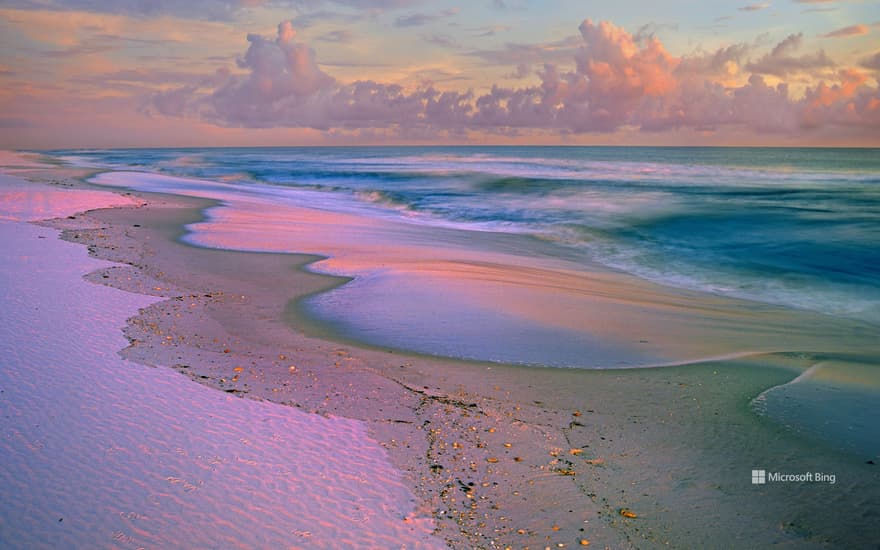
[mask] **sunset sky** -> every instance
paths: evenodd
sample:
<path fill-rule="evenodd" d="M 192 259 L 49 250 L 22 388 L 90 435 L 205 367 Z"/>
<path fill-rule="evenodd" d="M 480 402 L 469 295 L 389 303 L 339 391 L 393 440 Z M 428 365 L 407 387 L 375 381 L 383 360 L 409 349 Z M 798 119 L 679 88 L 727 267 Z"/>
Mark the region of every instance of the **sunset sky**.
<path fill-rule="evenodd" d="M 221 0 L 118 0 L 0 0 L 0 148 L 157 146 L 393 144 L 469 144 L 824 145 L 880 146 L 880 3 L 875 1 L 785 0 L 758 2 L 527 0 Z"/>

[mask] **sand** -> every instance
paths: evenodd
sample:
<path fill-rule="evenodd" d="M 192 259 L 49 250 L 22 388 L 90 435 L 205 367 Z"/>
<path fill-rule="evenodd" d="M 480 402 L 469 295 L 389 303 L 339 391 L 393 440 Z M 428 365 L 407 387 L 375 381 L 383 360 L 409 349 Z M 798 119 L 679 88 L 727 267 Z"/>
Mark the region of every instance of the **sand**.
<path fill-rule="evenodd" d="M 121 353 L 129 361 L 171 368 L 204 385 L 237 396 L 284 405 L 322 417 L 340 417 L 364 422 L 420 503 L 418 509 L 434 518 L 435 537 L 455 548 L 577 546 L 588 540 L 592 546 L 617 548 L 862 547 L 879 539 L 880 479 L 870 445 L 857 453 L 834 449 L 756 414 L 754 400 L 772 388 L 783 387 L 826 357 L 804 349 L 792 354 L 765 351 L 736 358 L 660 368 L 613 370 L 554 369 L 438 359 L 330 340 L 289 312 L 293 300 L 337 285 L 340 281 L 302 269 L 320 257 L 305 255 L 241 252 L 195 247 L 181 241 L 185 225 L 205 220 L 203 210 L 218 204 L 202 199 L 135 192 L 142 206 L 98 210 L 50 222 L 66 240 L 86 245 L 93 256 L 118 263 L 87 275 L 90 281 L 164 299 L 142 309 L 123 329 L 130 344 Z M 837 483 L 751 485 L 750 474 L 753 468 L 793 472 L 834 472 Z M 82 173 L 32 170 L 27 177 L 88 188 Z M 832 360 L 863 365 L 870 360 L 835 350 Z"/>
<path fill-rule="evenodd" d="M 127 343 L 120 329 L 130 315 L 161 300 L 83 281 L 82 275 L 114 265 L 88 257 L 85 248 L 58 240 L 55 229 L 0 220 L 3 310 L 0 326 L 0 410 L 4 417 L 0 503 L 0 544 L 5 548 L 258 548 L 400 548 L 442 548 L 443 542 L 430 536 L 433 520 L 419 505 L 363 422 L 336 417 L 317 416 L 266 402 L 244 400 L 187 381 L 169 369 L 154 369 L 125 360 L 115 352 Z M 58 214 L 74 214 L 84 196 L 97 204 L 126 202 L 109 193 L 83 193 L 30 186 Z M 45 213 L 44 207 L 29 211 L 8 194 L 1 194 L 0 210 L 30 219 Z M 29 186 L 0 177 L 0 189 Z"/>

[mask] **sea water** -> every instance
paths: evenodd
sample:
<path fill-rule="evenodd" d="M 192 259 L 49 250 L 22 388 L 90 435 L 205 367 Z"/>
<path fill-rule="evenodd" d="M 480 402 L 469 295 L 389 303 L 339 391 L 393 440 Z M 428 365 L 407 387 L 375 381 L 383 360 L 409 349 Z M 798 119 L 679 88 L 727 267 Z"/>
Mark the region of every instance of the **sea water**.
<path fill-rule="evenodd" d="M 667 285 L 823 313 L 880 324 L 880 149 L 593 147 L 336 147 L 332 148 L 165 149 L 62 151 L 53 152 L 71 162 L 114 169 L 132 169 L 221 181 L 239 187 L 318 191 L 309 195 L 311 205 L 333 209 L 358 208 L 372 216 L 404 219 L 409 223 L 499 233 L 528 234 L 547 244 L 541 252 L 550 255 L 569 254 Z"/>
<path fill-rule="evenodd" d="M 750 339 L 775 341 L 761 323 L 779 311 L 801 313 L 818 336 L 802 338 L 796 350 L 783 342 L 760 351 L 829 353 L 810 374 L 756 396 L 753 409 L 795 431 L 865 457 L 880 453 L 880 433 L 867 419 L 876 416 L 879 347 L 874 336 L 880 323 L 880 149 L 758 148 L 554 147 L 342 147 L 320 148 L 180 149 L 57 151 L 51 153 L 71 163 L 108 170 L 95 181 L 156 191 L 181 192 L 224 200 L 227 212 L 246 204 L 296 204 L 317 210 L 394 223 L 396 234 L 365 233 L 367 239 L 395 239 L 427 249 L 451 246 L 518 254 L 536 266 L 558 262 L 583 267 L 585 276 L 597 266 L 683 292 L 684 300 L 669 310 L 678 313 L 692 296 L 698 313 L 689 323 L 694 332 L 662 335 L 672 340 L 698 340 L 701 324 L 742 337 L 726 350 L 751 352 Z M 331 327 L 333 335 L 371 344 L 445 356 L 551 366 L 634 366 L 651 364 L 653 353 L 639 355 L 640 346 L 654 343 L 637 338 L 637 346 L 619 347 L 612 339 L 480 307 L 468 294 L 439 296 L 450 287 L 411 284 L 412 273 L 384 273 L 378 257 L 375 271 L 334 273 L 353 276 L 353 281 L 300 303 L 301 312 Z M 260 218 L 250 213 L 247 230 L 258 224 L 289 252 L 323 253 L 281 238 L 292 231 L 297 220 Z M 718 317 L 699 296 L 733 298 L 747 305 L 740 319 Z M 192 244 L 209 245 L 209 221 L 229 222 L 217 212 L 186 237 Z M 243 248 L 277 250 L 263 241 L 237 240 Z M 849 344 L 852 335 L 860 346 L 856 358 L 839 355 Z M 500 304 L 507 289 L 483 287 Z M 122 171 L 139 171 L 132 177 L 113 178 Z M 330 225 L 325 239 L 342 229 Z M 629 318 L 638 322 L 640 303 Z M 227 224 L 235 232 L 244 225 Z"/>

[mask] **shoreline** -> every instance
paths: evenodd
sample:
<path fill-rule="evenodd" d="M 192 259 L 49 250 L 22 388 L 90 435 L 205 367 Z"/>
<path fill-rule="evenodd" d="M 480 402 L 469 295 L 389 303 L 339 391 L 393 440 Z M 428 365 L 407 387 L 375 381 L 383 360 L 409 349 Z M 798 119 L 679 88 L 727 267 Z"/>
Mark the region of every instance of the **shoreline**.
<path fill-rule="evenodd" d="M 327 277 L 326 289 L 293 299 L 286 311 L 295 329 L 325 339 L 376 349 L 394 349 L 426 356 L 558 367 L 601 368 L 671 365 L 751 353 L 876 350 L 872 336 L 877 328 L 865 322 L 742 299 L 656 284 L 600 265 L 560 249 L 544 250 L 533 237 L 417 224 L 382 217 L 311 190 L 280 196 L 273 187 L 240 190 L 227 182 L 123 171 L 102 173 L 88 180 L 99 188 L 174 194 L 220 201 L 205 209 L 205 215 L 188 225 L 181 240 L 196 247 L 235 251 L 303 253 L 317 257 L 305 270 Z"/>
<path fill-rule="evenodd" d="M 209 203 L 133 192 L 148 206 L 93 211 L 75 219 L 51 222 L 69 240 L 89 246 L 90 255 L 124 264 L 89 274 L 90 281 L 166 298 L 131 319 L 125 333 L 131 343 L 122 355 L 138 362 L 172 367 L 201 383 L 234 394 L 291 405 L 314 413 L 364 419 L 435 519 L 439 536 L 455 547 L 578 545 L 581 539 L 614 547 L 710 547 L 719 540 L 823 546 L 822 539 L 832 532 L 843 538 L 871 535 L 856 515 L 840 515 L 841 526 L 807 525 L 805 518 L 821 519 L 822 504 L 801 504 L 793 510 L 780 509 L 791 494 L 764 494 L 757 506 L 746 476 L 749 462 L 770 461 L 773 453 L 761 450 L 762 442 L 782 440 L 789 458 L 802 468 L 819 468 L 828 457 L 865 481 L 878 482 L 874 468 L 832 452 L 810 456 L 810 444 L 764 421 L 749 410 L 749 401 L 765 390 L 792 380 L 809 366 L 811 356 L 766 355 L 674 367 L 595 371 L 502 365 L 430 358 L 334 343 L 291 332 L 282 319 L 286 300 L 270 289 L 289 288 L 300 294 L 319 289 L 327 278 L 298 270 L 314 256 L 229 251 L 188 246 L 178 241 L 184 225 L 197 221 Z M 718 510 L 686 508 L 711 502 L 713 496 L 722 500 Z M 633 509 L 637 518 L 621 517 L 619 509 Z M 720 473 L 715 488 L 708 478 L 714 468 Z M 744 446 L 727 456 L 734 441 Z M 791 520 L 778 530 L 779 515 Z M 811 489 L 802 489 L 804 495 L 820 495 Z M 727 435 L 728 419 L 736 432 Z M 844 473 L 837 489 L 847 486 Z M 678 487 L 688 477 L 693 485 Z M 863 535 L 851 533 L 860 524 Z M 234 274 L 222 269 L 235 264 Z M 854 477 L 849 489 L 857 491 Z"/>
<path fill-rule="evenodd" d="M 60 240 L 56 229 L 24 221 L 40 217 L 24 207 L 16 211 L 8 207 L 28 203 L 26 196 L 11 196 L 9 178 L 0 174 L 0 230 L 5 244 L 0 252 L 0 286 L 4 291 L 4 314 L 0 320 L 0 408 L 5 422 L 0 451 L 4 459 L 0 497 L 0 543 L 4 548 L 287 547 L 306 544 L 311 547 L 357 546 L 439 548 L 444 545 L 430 536 L 433 520 L 415 508 L 416 501 L 381 447 L 367 435 L 365 423 L 338 417 L 325 418 L 270 403 L 241 399 L 184 380 L 169 368 L 151 368 L 125 360 L 114 352 L 127 344 L 119 329 L 133 312 L 162 300 L 87 282 L 84 275 L 117 265 L 89 257 L 85 248 Z M 74 215 L 83 198 L 63 190 L 31 190 L 59 216 Z M 120 201 L 115 194 L 91 195 L 94 204 Z"/>

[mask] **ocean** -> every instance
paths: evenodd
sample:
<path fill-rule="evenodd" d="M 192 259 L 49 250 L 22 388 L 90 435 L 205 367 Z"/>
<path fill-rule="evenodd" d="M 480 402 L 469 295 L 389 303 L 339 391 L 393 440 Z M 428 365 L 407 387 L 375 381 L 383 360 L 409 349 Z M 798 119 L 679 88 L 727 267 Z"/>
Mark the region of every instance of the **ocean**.
<path fill-rule="evenodd" d="M 483 232 L 528 235 L 547 245 L 533 249 L 534 254 L 575 258 L 586 263 L 595 263 L 661 284 L 880 324 L 880 149 L 623 147 L 335 147 L 327 148 L 154 149 L 69 150 L 50 152 L 68 162 L 114 170 L 134 170 L 219 181 L 249 189 L 266 188 L 276 193 L 310 190 L 309 203 L 322 208 L 359 212 L 431 227 L 447 227 Z"/>
<path fill-rule="evenodd" d="M 792 381 L 748 397 L 755 413 L 837 450 L 876 457 L 880 436 L 877 426 L 880 352 L 876 337 L 880 323 L 880 149 L 830 149 L 595 147 L 359 147 L 321 148 L 69 150 L 48 153 L 69 164 L 97 168 L 92 183 L 139 190 L 178 193 L 218 201 L 181 239 L 194 246 L 275 252 L 298 252 L 324 257 L 309 269 L 342 277 L 332 289 L 291 301 L 287 321 L 305 334 L 395 351 L 526 366 L 594 368 L 654 367 L 709 361 L 719 369 L 737 368 L 734 359 L 747 357 L 770 368 L 791 369 Z M 811 366 L 805 370 L 789 367 L 800 360 Z"/>

